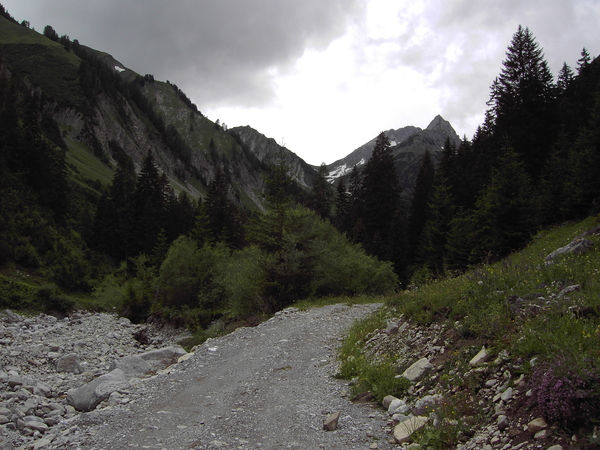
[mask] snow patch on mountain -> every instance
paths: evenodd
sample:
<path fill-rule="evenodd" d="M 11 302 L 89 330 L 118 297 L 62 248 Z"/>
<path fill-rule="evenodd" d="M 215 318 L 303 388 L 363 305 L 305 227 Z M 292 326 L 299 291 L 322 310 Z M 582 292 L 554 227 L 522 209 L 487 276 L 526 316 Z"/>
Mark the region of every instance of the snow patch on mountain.
<path fill-rule="evenodd" d="M 119 66 L 115 65 L 114 68 L 117 72 L 122 72 L 126 70 L 126 69 L 123 68 Z"/>
<path fill-rule="evenodd" d="M 336 179 L 341 177 L 351 172 L 354 166 L 351 167 L 346 164 L 341 165 L 336 167 L 327 174 L 326 178 L 328 182 L 333 183 Z M 365 160 L 363 157 L 355 166 L 360 166 L 365 164 Z"/>

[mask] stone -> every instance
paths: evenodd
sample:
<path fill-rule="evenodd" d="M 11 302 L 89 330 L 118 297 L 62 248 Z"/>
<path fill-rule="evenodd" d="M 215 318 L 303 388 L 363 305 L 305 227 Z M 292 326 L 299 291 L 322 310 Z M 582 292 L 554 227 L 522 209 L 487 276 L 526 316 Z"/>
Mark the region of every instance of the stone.
<path fill-rule="evenodd" d="M 500 431 L 504 431 L 509 425 L 508 419 L 506 415 L 499 415 L 497 419 L 497 426 Z"/>
<path fill-rule="evenodd" d="M 100 403 L 108 398 L 112 392 L 129 387 L 129 383 L 125 373 L 120 369 L 114 369 L 113 371 L 101 376 L 89 383 L 78 388 L 67 391 L 67 402 L 77 410 L 86 412 L 95 409 Z"/>
<path fill-rule="evenodd" d="M 187 354 L 187 353 L 181 346 L 175 345 L 172 346 L 150 351 L 137 355 L 149 364 L 152 368 L 152 370 L 158 370 L 163 369 L 177 362 L 178 358 Z"/>
<path fill-rule="evenodd" d="M 491 355 L 487 350 L 485 346 L 470 360 L 469 365 L 472 367 L 478 367 L 489 361 L 491 359 Z"/>
<path fill-rule="evenodd" d="M 412 414 L 419 416 L 431 412 L 435 407 L 441 398 L 439 395 L 427 395 L 416 402 L 412 410 Z"/>
<path fill-rule="evenodd" d="M 588 250 L 594 246 L 593 242 L 584 238 L 576 238 L 571 242 L 567 245 L 558 249 L 551 253 L 546 257 L 546 261 L 551 261 L 557 257 L 562 255 L 569 254 L 575 254 L 582 253 Z"/>
<path fill-rule="evenodd" d="M 398 400 L 398 398 L 394 396 L 390 395 L 386 396 L 385 396 L 382 401 L 382 407 L 387 410 L 392 402 L 394 400 Z"/>
<path fill-rule="evenodd" d="M 536 418 L 528 423 L 527 426 L 527 430 L 529 434 L 534 435 L 539 431 L 547 428 L 548 426 L 547 422 L 542 418 Z"/>
<path fill-rule="evenodd" d="M 145 360 L 139 356 L 131 355 L 119 359 L 112 362 L 109 369 L 111 371 L 117 368 L 121 369 L 128 376 L 140 376 L 145 375 L 152 372 L 152 368 L 150 364 Z"/>
<path fill-rule="evenodd" d="M 548 431 L 546 428 L 535 433 L 534 438 L 534 440 L 543 440 L 547 438 L 548 436 Z"/>
<path fill-rule="evenodd" d="M 397 398 L 392 401 L 388 407 L 388 413 L 389 415 L 393 415 L 399 407 L 404 406 L 406 405 L 405 401 Z"/>
<path fill-rule="evenodd" d="M 357 403 L 366 403 L 371 402 L 375 400 L 375 396 L 372 392 L 368 391 L 359 394 L 352 398 L 351 401 Z"/>
<path fill-rule="evenodd" d="M 52 439 L 48 438 L 42 438 L 35 442 L 33 446 L 33 450 L 41 450 L 47 448 L 48 448 L 48 446 L 52 444 Z"/>
<path fill-rule="evenodd" d="M 414 363 L 407 369 L 403 372 L 402 376 L 412 382 L 415 382 L 419 380 L 432 370 L 434 369 L 434 367 L 427 358 L 422 358 Z"/>
<path fill-rule="evenodd" d="M 558 445 L 554 445 L 548 448 L 547 450 L 563 450 L 563 447 L 561 445 L 557 444 Z"/>
<path fill-rule="evenodd" d="M 9 375 L 8 380 L 8 386 L 12 388 L 16 387 L 17 386 L 23 385 L 23 379 L 18 375 Z"/>
<path fill-rule="evenodd" d="M 47 398 L 51 397 L 52 393 L 52 388 L 47 384 L 42 382 L 38 382 L 34 387 L 33 394 L 35 395 L 42 396 Z"/>
<path fill-rule="evenodd" d="M 337 412 L 329 414 L 325 419 L 323 423 L 323 429 L 327 431 L 332 431 L 337 429 L 340 415 L 340 411 L 337 411 Z"/>
<path fill-rule="evenodd" d="M 79 362 L 79 357 L 76 353 L 72 353 L 61 357 L 57 360 L 56 365 L 56 371 L 60 373 L 61 372 L 79 374 L 82 372 Z"/>
<path fill-rule="evenodd" d="M 509 387 L 501 394 L 500 399 L 505 402 L 507 402 L 512 399 L 513 392 L 513 388 Z"/>
<path fill-rule="evenodd" d="M 14 450 L 14 447 L 10 440 L 6 437 L 2 436 L 0 436 L 0 450 Z"/>
<path fill-rule="evenodd" d="M 385 332 L 388 335 L 394 335 L 398 334 L 399 330 L 399 326 L 397 322 L 393 321 L 392 321 L 387 324 L 387 326 Z"/>
<path fill-rule="evenodd" d="M 421 429 L 426 425 L 430 418 L 421 416 L 417 416 L 398 424 L 394 428 L 393 433 L 397 443 L 401 444 L 409 441 L 412 434 Z"/>

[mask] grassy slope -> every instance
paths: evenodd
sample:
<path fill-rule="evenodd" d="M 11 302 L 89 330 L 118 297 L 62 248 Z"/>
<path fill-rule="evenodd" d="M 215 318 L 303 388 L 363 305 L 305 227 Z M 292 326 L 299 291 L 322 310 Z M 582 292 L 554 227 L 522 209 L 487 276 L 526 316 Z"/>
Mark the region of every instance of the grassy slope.
<path fill-rule="evenodd" d="M 513 357 L 522 357 L 526 363 L 525 370 L 531 370 L 530 363 L 534 358 L 543 361 L 567 361 L 575 367 L 584 368 L 600 363 L 600 237 L 591 235 L 585 237 L 594 243 L 594 247 L 585 253 L 568 255 L 555 259 L 553 264 L 546 264 L 545 257 L 555 250 L 568 244 L 584 232 L 593 228 L 600 222 L 600 217 L 591 217 L 579 223 L 570 223 L 538 234 L 527 248 L 495 264 L 482 266 L 459 277 L 431 282 L 412 291 L 406 291 L 388 299 L 386 307 L 379 315 L 357 323 L 350 332 L 341 350 L 342 363 L 341 374 L 347 378 L 360 374 L 361 378 L 372 378 L 376 384 L 389 377 L 389 369 L 399 355 L 388 355 L 387 363 L 374 368 L 364 355 L 362 348 L 372 332 L 385 326 L 387 320 L 402 314 L 414 323 L 428 325 L 435 322 L 443 323 L 479 349 L 484 343 L 496 354 L 506 349 Z M 564 294 L 563 289 L 576 286 L 572 292 Z"/>

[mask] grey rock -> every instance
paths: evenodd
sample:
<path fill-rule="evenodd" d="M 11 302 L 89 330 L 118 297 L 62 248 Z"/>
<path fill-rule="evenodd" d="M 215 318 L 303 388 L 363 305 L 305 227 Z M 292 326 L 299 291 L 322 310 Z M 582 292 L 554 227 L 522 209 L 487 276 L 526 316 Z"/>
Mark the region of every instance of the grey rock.
<path fill-rule="evenodd" d="M 402 376 L 408 379 L 409 381 L 414 382 L 419 380 L 432 370 L 434 369 L 434 367 L 427 358 L 422 358 L 414 363 L 407 369 L 403 372 Z"/>
<path fill-rule="evenodd" d="M 152 372 L 152 366 L 145 360 L 139 356 L 131 355 L 119 359 L 112 362 L 109 370 L 113 370 L 117 368 L 121 369 L 128 376 L 138 376 L 145 375 Z"/>
<path fill-rule="evenodd" d="M 497 419 L 497 424 L 498 428 L 500 431 L 504 431 L 509 426 L 509 422 L 507 416 L 505 415 L 499 415 Z"/>
<path fill-rule="evenodd" d="M 491 359 L 491 356 L 485 347 L 481 347 L 483 348 L 470 360 L 469 365 L 473 367 L 478 367 L 482 365 Z"/>
<path fill-rule="evenodd" d="M 76 353 L 72 353 L 61 357 L 57 360 L 56 367 L 57 372 L 64 372 L 78 374 L 82 372 L 81 367 L 79 361 L 79 355 L 75 354 Z"/>
<path fill-rule="evenodd" d="M 326 418 L 323 423 L 323 429 L 327 431 L 332 431 L 336 429 L 337 429 L 340 415 L 340 411 L 337 411 L 337 412 L 329 414 Z"/>
<path fill-rule="evenodd" d="M 392 402 L 393 401 L 398 399 L 397 397 L 390 395 L 387 396 L 382 399 L 382 404 L 383 408 L 387 410 Z"/>
<path fill-rule="evenodd" d="M 129 385 L 126 375 L 121 369 L 115 369 L 109 373 L 101 376 L 89 383 L 79 388 L 69 390 L 67 393 L 67 402 L 77 410 L 82 411 L 90 411 L 96 408 L 100 403 L 108 398 L 112 392 L 121 389 L 126 389 Z"/>
<path fill-rule="evenodd" d="M 52 389 L 48 384 L 41 382 L 39 382 L 35 385 L 33 393 L 40 396 L 47 397 L 47 398 L 52 396 Z"/>
<path fill-rule="evenodd" d="M 177 362 L 178 358 L 187 354 L 187 352 L 180 346 L 176 345 L 174 346 L 167 347 L 160 349 L 154 350 L 137 355 L 151 366 L 153 370 L 163 369 Z"/>
<path fill-rule="evenodd" d="M 527 424 L 527 431 L 532 435 L 534 435 L 541 430 L 546 429 L 548 426 L 547 422 L 542 417 L 534 419 Z"/>
<path fill-rule="evenodd" d="M 418 400 L 413 408 L 412 413 L 418 416 L 429 413 L 434 409 L 437 404 L 441 399 L 441 396 L 428 395 Z"/>
<path fill-rule="evenodd" d="M 385 333 L 389 335 L 394 335 L 398 334 L 399 330 L 399 326 L 397 322 L 393 321 L 392 321 L 388 323 L 386 328 Z"/>
<path fill-rule="evenodd" d="M 546 261 L 551 261 L 557 257 L 567 254 L 576 254 L 585 252 L 593 247 L 593 242 L 584 238 L 577 238 L 571 242 L 567 245 L 558 249 L 551 253 L 546 257 Z"/>
<path fill-rule="evenodd" d="M 399 408 L 406 405 L 405 401 L 400 399 L 395 398 L 397 399 L 392 400 L 388 407 L 388 414 L 393 415 L 396 411 Z"/>
<path fill-rule="evenodd" d="M 6 437 L 2 436 L 0 436 L 0 450 L 14 450 L 14 447 L 10 440 Z"/>
<path fill-rule="evenodd" d="M 412 434 L 421 429 L 426 425 L 428 421 L 428 417 L 417 416 L 409 419 L 396 425 L 393 432 L 395 438 L 398 443 L 403 443 L 409 441 Z"/>
<path fill-rule="evenodd" d="M 500 399 L 505 402 L 507 402 L 511 399 L 512 399 L 513 392 L 513 388 L 509 387 L 501 394 Z"/>

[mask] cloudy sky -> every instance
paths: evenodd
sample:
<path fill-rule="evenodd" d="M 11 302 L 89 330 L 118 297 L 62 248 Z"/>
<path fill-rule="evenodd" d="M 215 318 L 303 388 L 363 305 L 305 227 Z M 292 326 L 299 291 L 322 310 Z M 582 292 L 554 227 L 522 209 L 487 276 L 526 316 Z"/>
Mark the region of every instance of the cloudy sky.
<path fill-rule="evenodd" d="M 295 152 L 311 164 L 332 163 L 387 129 L 412 125 L 424 128 L 438 113 L 451 122 L 458 134 L 470 138 L 482 122 L 491 83 L 500 72 L 507 47 L 519 24 L 530 28 L 543 50 L 553 72 L 557 73 L 565 60 L 574 69 L 583 46 L 595 57 L 600 51 L 600 0 L 169 0 L 0 0 L 17 21 L 28 20 L 39 33 L 49 23 L 59 35 L 65 34 L 83 44 L 112 54 L 123 65 L 141 74 L 151 73 L 159 80 L 169 80 L 179 86 L 207 117 L 233 126 L 250 125 Z"/>

